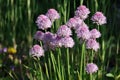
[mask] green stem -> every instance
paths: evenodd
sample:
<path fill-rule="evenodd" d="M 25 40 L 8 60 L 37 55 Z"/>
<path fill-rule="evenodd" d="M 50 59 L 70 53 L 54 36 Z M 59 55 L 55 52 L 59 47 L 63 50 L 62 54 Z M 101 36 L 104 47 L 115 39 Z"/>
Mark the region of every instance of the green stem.
<path fill-rule="evenodd" d="M 48 70 L 47 63 L 45 63 L 46 75 L 48 80 L 49 80 L 49 75 Z"/>
<path fill-rule="evenodd" d="M 83 0 L 80 0 L 80 5 L 83 5 Z"/>
<path fill-rule="evenodd" d="M 91 62 L 93 62 L 93 57 L 94 57 L 93 53 L 93 49 L 91 52 Z"/>
<path fill-rule="evenodd" d="M 57 72 L 56 74 L 57 70 L 57 67 L 55 57 L 52 51 L 50 51 L 50 56 L 53 67 L 54 72 L 53 72 L 55 79 L 56 80 L 57 80 Z"/>
<path fill-rule="evenodd" d="M 98 24 L 97 28 L 99 32 L 100 30 L 100 26 Z"/>
<path fill-rule="evenodd" d="M 93 77 L 91 73 L 90 76 L 90 80 L 93 80 Z"/>
<path fill-rule="evenodd" d="M 83 68 L 84 67 L 83 71 L 84 70 L 83 72 L 84 76 L 87 76 L 86 75 L 85 69 L 86 63 L 86 59 L 85 52 L 84 52 L 83 56 L 84 56 L 83 62 L 84 64 Z M 86 78 L 84 77 L 84 80 L 86 80 Z M 85 51 L 85 47 L 84 50 Z"/>
<path fill-rule="evenodd" d="M 84 55 L 85 47 L 85 43 L 83 43 L 82 46 L 82 50 L 81 57 L 80 68 L 80 72 L 81 80 L 82 80 L 83 67 L 84 62 L 83 64 L 84 60 Z"/>
<path fill-rule="evenodd" d="M 68 76 L 70 80 L 70 70 L 69 59 L 69 48 L 67 48 L 67 54 L 66 52 L 67 60 L 67 66 Z"/>
<path fill-rule="evenodd" d="M 99 1 L 95 0 L 95 13 L 98 9 L 98 2 Z"/>

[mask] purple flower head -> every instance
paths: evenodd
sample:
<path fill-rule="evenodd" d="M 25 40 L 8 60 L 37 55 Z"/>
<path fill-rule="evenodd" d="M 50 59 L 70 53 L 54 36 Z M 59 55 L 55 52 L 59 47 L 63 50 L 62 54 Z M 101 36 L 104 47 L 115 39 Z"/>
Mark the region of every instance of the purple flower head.
<path fill-rule="evenodd" d="M 88 17 L 88 15 L 90 12 L 88 8 L 85 7 L 87 6 L 81 5 L 83 6 L 79 6 L 75 12 L 75 16 L 79 17 L 84 20 Z"/>
<path fill-rule="evenodd" d="M 57 35 L 60 37 L 67 37 L 71 35 L 72 35 L 72 33 L 71 29 L 66 26 L 67 25 L 64 25 L 60 26 L 60 27 L 57 31 Z"/>
<path fill-rule="evenodd" d="M 74 18 L 70 18 L 68 22 L 65 24 L 70 28 L 71 28 L 75 29 L 77 25 L 81 25 L 82 21 L 81 19 L 77 17 L 72 17 Z"/>
<path fill-rule="evenodd" d="M 5 48 L 7 47 L 3 48 L 3 52 L 6 53 L 7 52 L 7 48 Z"/>
<path fill-rule="evenodd" d="M 57 36 L 55 36 L 57 35 L 50 32 L 46 32 L 44 35 L 43 41 L 45 50 L 51 49 L 54 50 L 56 46 L 54 42 L 55 42 Z"/>
<path fill-rule="evenodd" d="M 89 30 L 87 26 L 81 26 L 76 30 L 77 36 L 77 37 L 83 40 L 86 40 L 90 38 L 90 34 Z"/>
<path fill-rule="evenodd" d="M 0 53 L 6 53 L 7 52 L 7 48 L 6 47 L 4 48 L 0 48 Z"/>
<path fill-rule="evenodd" d="M 88 41 L 87 39 L 86 46 L 87 49 L 92 49 L 96 51 L 100 48 L 99 43 L 94 39 L 89 39 Z"/>
<path fill-rule="evenodd" d="M 61 41 L 62 39 L 62 37 L 57 36 L 53 42 L 56 47 L 62 47 L 63 45 Z"/>
<path fill-rule="evenodd" d="M 97 12 L 92 16 L 91 21 L 92 19 L 93 23 L 97 23 L 97 25 L 101 25 L 106 23 L 106 18 L 103 14 L 102 12 Z"/>
<path fill-rule="evenodd" d="M 90 31 L 91 37 L 89 38 L 95 39 L 100 37 L 101 35 L 101 34 L 97 29 L 93 29 Z"/>
<path fill-rule="evenodd" d="M 66 48 L 70 47 L 68 48 L 72 48 L 74 45 L 75 44 L 73 39 L 71 38 L 73 37 L 65 37 L 61 39 L 61 42 L 64 47 Z"/>
<path fill-rule="evenodd" d="M 50 28 L 52 24 L 50 20 L 47 16 L 43 15 L 39 15 L 36 21 L 38 28 L 39 29 L 45 30 L 46 29 Z"/>
<path fill-rule="evenodd" d="M 34 36 L 34 40 L 35 39 L 39 41 L 42 41 L 44 36 L 44 33 L 40 31 L 37 31 Z"/>
<path fill-rule="evenodd" d="M 43 43 L 47 44 L 48 43 L 52 42 L 56 37 L 56 35 L 50 32 L 46 32 L 44 35 L 43 39 Z"/>
<path fill-rule="evenodd" d="M 44 52 L 43 48 L 36 44 L 36 45 L 33 46 L 30 50 L 29 54 L 34 57 L 34 56 L 39 57 L 44 56 Z"/>
<path fill-rule="evenodd" d="M 97 72 L 98 68 L 96 64 L 92 63 L 88 63 L 86 67 L 86 72 L 89 74 L 93 74 L 91 73 Z"/>
<path fill-rule="evenodd" d="M 48 17 L 53 23 L 55 19 L 59 19 L 60 17 L 59 13 L 54 9 L 49 9 L 47 13 L 46 14 L 47 18 Z"/>
<path fill-rule="evenodd" d="M 87 27 L 85 28 L 89 29 L 86 23 L 85 25 L 85 22 L 82 22 L 81 24 L 76 26 L 75 29 L 76 31 L 80 29 L 82 27 Z"/>

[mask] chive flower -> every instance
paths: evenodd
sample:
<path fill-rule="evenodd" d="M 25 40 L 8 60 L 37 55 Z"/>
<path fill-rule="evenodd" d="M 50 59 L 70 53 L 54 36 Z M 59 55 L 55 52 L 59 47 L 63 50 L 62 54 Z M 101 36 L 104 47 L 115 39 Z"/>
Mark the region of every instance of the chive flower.
<path fill-rule="evenodd" d="M 80 29 L 78 28 L 85 27 L 88 29 L 89 29 L 87 25 L 88 24 L 85 24 L 84 20 L 81 24 L 76 26 L 75 29 L 76 31 Z"/>
<path fill-rule="evenodd" d="M 95 51 L 99 51 L 98 50 L 100 47 L 98 42 L 94 39 L 88 39 L 86 42 L 86 47 L 87 49 L 91 49 Z"/>
<path fill-rule="evenodd" d="M 55 20 L 60 18 L 60 16 L 58 12 L 54 9 L 49 9 L 47 13 L 46 12 L 46 16 L 52 21 L 50 22 L 54 22 Z"/>
<path fill-rule="evenodd" d="M 90 74 L 94 73 L 98 71 L 98 66 L 96 64 L 92 63 L 88 63 L 86 67 L 87 68 L 85 68 L 87 73 Z"/>
<path fill-rule="evenodd" d="M 42 14 L 43 15 L 39 15 L 36 21 L 38 28 L 39 29 L 45 30 L 49 28 L 51 28 L 52 23 L 48 17 Z"/>
<path fill-rule="evenodd" d="M 93 23 L 96 23 L 98 25 L 102 25 L 108 22 L 106 22 L 106 17 L 104 16 L 102 12 L 97 12 L 92 16 L 91 21 L 92 19 Z"/>
<path fill-rule="evenodd" d="M 79 17 L 72 17 L 74 18 L 70 18 L 66 24 L 69 28 L 71 28 L 75 29 L 77 25 L 81 25 L 82 21 Z"/>
<path fill-rule="evenodd" d="M 88 15 L 90 12 L 88 8 L 86 6 L 82 5 L 76 8 L 78 9 L 75 11 L 75 16 L 79 17 L 84 20 L 88 17 Z"/>
<path fill-rule="evenodd" d="M 61 41 L 63 37 L 61 37 L 57 36 L 54 40 L 53 43 L 56 47 L 60 47 L 59 48 L 63 46 L 62 41 Z"/>
<path fill-rule="evenodd" d="M 45 50 L 52 49 L 53 51 L 56 47 L 55 43 L 54 43 L 56 38 L 56 34 L 54 34 L 50 32 L 46 32 L 44 35 L 43 39 L 44 47 Z"/>
<path fill-rule="evenodd" d="M 77 33 L 77 37 L 83 40 L 86 40 L 90 38 L 90 32 L 87 26 L 86 25 L 84 26 L 85 25 L 79 26 L 78 25 L 78 30 L 77 28 L 75 32 Z"/>
<path fill-rule="evenodd" d="M 101 34 L 97 29 L 93 29 L 90 31 L 91 37 L 89 38 L 95 39 L 100 37 L 101 35 Z"/>
<path fill-rule="evenodd" d="M 62 26 L 61 25 L 57 31 L 57 35 L 60 37 L 67 37 L 73 34 L 72 33 L 72 32 L 70 28 L 67 27 L 69 26 L 63 25 Z"/>
<path fill-rule="evenodd" d="M 30 50 L 29 54 L 34 57 L 39 57 L 44 56 L 44 52 L 43 48 L 36 44 L 30 49 Z"/>
<path fill-rule="evenodd" d="M 35 39 L 39 41 L 42 41 L 44 36 L 44 33 L 41 31 L 37 31 L 34 36 L 34 40 Z"/>
<path fill-rule="evenodd" d="M 74 45 L 75 44 L 73 38 L 71 37 L 65 37 L 61 39 L 61 41 L 62 45 L 66 48 L 72 48 Z"/>

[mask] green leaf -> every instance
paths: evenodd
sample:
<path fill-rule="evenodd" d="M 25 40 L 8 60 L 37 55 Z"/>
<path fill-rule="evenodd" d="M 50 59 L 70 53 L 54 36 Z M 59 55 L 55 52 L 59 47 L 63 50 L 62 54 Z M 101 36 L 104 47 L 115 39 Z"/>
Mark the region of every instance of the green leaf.
<path fill-rule="evenodd" d="M 114 78 L 114 75 L 111 73 L 107 73 L 106 75 L 107 77 L 111 77 Z"/>
<path fill-rule="evenodd" d="M 118 80 L 120 79 L 120 74 L 115 78 Z"/>

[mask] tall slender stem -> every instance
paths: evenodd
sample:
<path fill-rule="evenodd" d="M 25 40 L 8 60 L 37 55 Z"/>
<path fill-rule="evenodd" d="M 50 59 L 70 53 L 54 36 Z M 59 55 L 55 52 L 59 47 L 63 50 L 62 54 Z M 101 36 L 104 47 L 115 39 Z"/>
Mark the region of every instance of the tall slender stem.
<path fill-rule="evenodd" d="M 69 58 L 69 48 L 67 48 L 67 54 L 66 52 L 67 60 L 67 68 L 69 80 L 70 80 L 70 71 Z"/>
<path fill-rule="evenodd" d="M 83 0 L 80 0 L 80 5 L 83 5 Z"/>
<path fill-rule="evenodd" d="M 98 24 L 97 28 L 99 32 L 100 30 L 100 26 Z"/>
<path fill-rule="evenodd" d="M 98 2 L 99 1 L 95 0 L 95 11 L 99 10 L 98 9 Z"/>
<path fill-rule="evenodd" d="M 91 64 L 93 61 L 93 57 L 94 57 L 93 53 L 93 49 L 91 52 Z"/>
<path fill-rule="evenodd" d="M 82 80 L 82 75 L 84 67 L 83 65 L 84 63 L 84 56 L 85 52 L 84 54 L 85 48 L 85 43 L 83 43 L 82 46 L 82 50 L 81 57 L 80 68 L 80 72 L 81 80 Z"/>
<path fill-rule="evenodd" d="M 91 73 L 90 76 L 90 80 L 93 80 L 93 77 Z"/>

